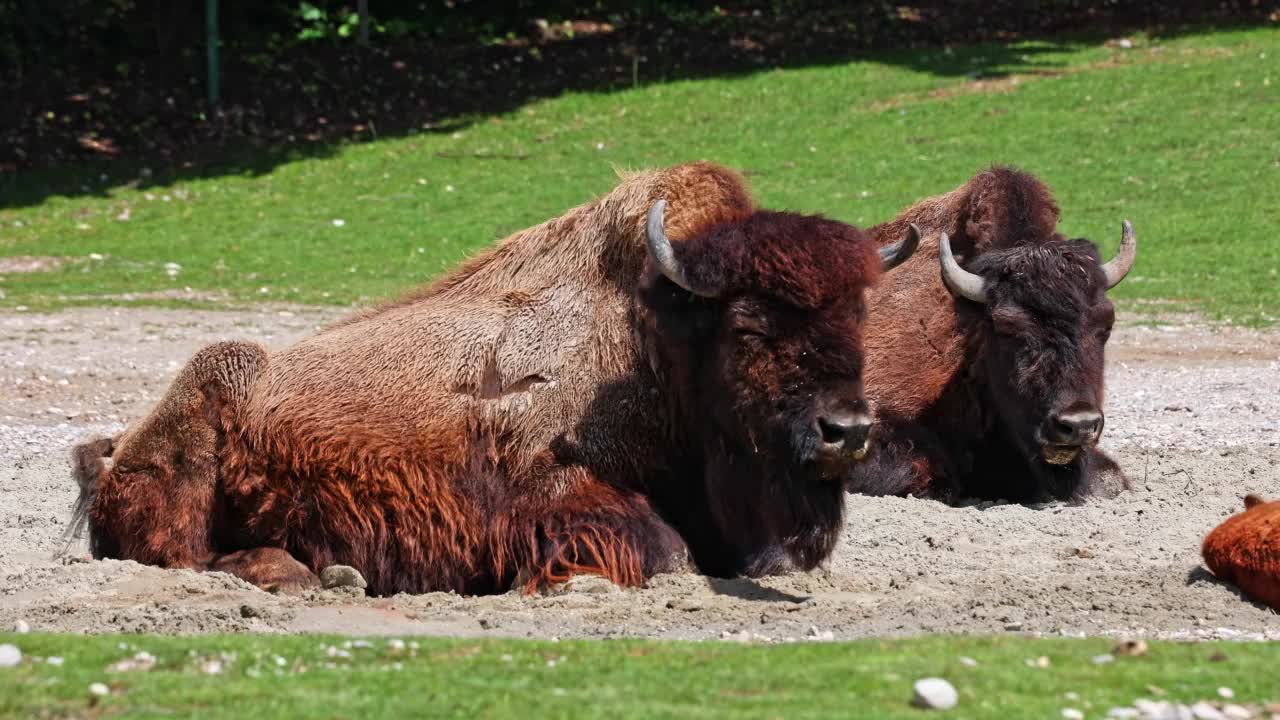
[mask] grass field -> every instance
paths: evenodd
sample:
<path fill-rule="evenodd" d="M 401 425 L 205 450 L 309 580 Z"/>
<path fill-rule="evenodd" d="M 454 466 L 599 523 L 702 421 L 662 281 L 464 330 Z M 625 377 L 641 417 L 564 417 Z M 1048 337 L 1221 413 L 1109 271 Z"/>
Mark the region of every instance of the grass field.
<path fill-rule="evenodd" d="M 1238 704 L 1260 704 L 1280 699 L 1274 671 L 1280 652 L 1275 644 L 1153 643 L 1148 654 L 1096 665 L 1091 658 L 1111 650 L 1106 640 L 935 637 L 909 640 L 814 643 L 766 647 L 730 643 L 572 642 L 480 640 L 420 640 L 397 651 L 381 638 L 353 645 L 346 639 L 314 636 L 177 638 L 171 637 L 10 635 L 0 640 L 18 644 L 27 657 L 19 668 L 0 669 L 0 716 L 207 717 L 456 717 L 763 717 L 923 717 L 925 713 L 910 706 L 912 682 L 928 675 L 946 678 L 959 690 L 959 705 L 949 716 L 971 718 L 1060 717 L 1063 708 L 1075 708 L 1089 717 L 1103 717 L 1111 707 L 1131 705 L 1137 697 L 1186 703 L 1219 699 L 1218 688 L 1231 688 Z M 148 671 L 108 672 L 107 667 L 142 650 L 156 657 L 156 665 Z M 93 682 L 108 685 L 110 694 L 94 698 L 88 689 Z M 210 660 L 218 661 L 218 674 L 206 674 Z M 42 661 L 51 655 L 63 658 L 61 666 Z M 1048 667 L 1035 666 L 1041 656 L 1048 658 Z"/>
<path fill-rule="evenodd" d="M 1255 323 L 1275 320 L 1280 296 L 1280 32 L 1268 28 L 1157 38 L 1138 36 L 1129 50 L 1094 42 L 1021 44 L 890 54 L 852 63 L 638 87 L 627 92 L 569 95 L 534 103 L 506 116 L 466 118 L 457 130 L 389 139 L 267 165 L 250 156 L 238 167 L 173 176 L 118 162 L 80 173 L 0 177 L 0 255 L 62 258 L 51 272 L 8 272 L 0 282 L 0 307 L 48 308 L 73 303 L 116 302 L 127 296 L 151 303 L 177 299 L 330 303 L 368 302 L 425 282 L 476 249 L 609 190 L 615 170 L 709 158 L 747 171 L 761 201 L 771 207 L 820 212 L 863 225 L 885 220 L 916 199 L 952 188 L 991 163 L 1012 163 L 1041 175 L 1055 190 L 1064 212 L 1063 231 L 1115 249 L 1122 217 L 1135 221 L 1141 248 L 1136 271 L 1116 292 L 1128 309 L 1196 310 L 1218 319 Z"/>

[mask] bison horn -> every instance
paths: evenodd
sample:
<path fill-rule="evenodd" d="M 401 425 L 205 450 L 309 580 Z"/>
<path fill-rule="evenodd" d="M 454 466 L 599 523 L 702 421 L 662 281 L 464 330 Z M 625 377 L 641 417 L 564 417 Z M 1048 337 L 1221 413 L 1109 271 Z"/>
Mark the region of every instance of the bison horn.
<path fill-rule="evenodd" d="M 664 225 L 665 200 L 657 200 L 648 213 L 646 231 L 646 242 L 649 253 L 660 270 L 670 281 L 689 292 L 704 297 L 713 297 L 714 294 L 698 290 L 688 279 L 682 265 L 677 257 L 671 244 L 665 234 Z"/>
<path fill-rule="evenodd" d="M 1122 222 L 1122 237 L 1119 249 L 1114 257 L 1102 266 L 1106 279 L 1106 289 L 1112 288 L 1122 281 L 1132 268 L 1136 257 L 1136 237 L 1132 225 L 1127 219 Z"/>
<path fill-rule="evenodd" d="M 918 226 L 912 222 L 909 226 L 907 237 L 897 243 L 878 249 L 881 262 L 881 272 L 887 272 L 909 259 L 917 249 L 921 236 L 921 232 Z"/>
<path fill-rule="evenodd" d="M 979 303 L 985 303 L 987 299 L 986 290 L 986 281 L 979 275 L 963 269 L 954 258 L 947 233 L 943 231 L 940 235 L 938 244 L 942 278 L 947 288 L 953 295 Z"/>

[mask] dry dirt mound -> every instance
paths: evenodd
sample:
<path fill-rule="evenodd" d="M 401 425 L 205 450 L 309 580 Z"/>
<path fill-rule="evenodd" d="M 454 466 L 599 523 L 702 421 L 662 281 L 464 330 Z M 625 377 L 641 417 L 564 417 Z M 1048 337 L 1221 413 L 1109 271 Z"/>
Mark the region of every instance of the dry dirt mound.
<path fill-rule="evenodd" d="M 165 571 L 128 562 L 54 562 L 74 492 L 64 455 L 71 441 L 93 432 L 111 432 L 149 408 L 182 361 L 204 342 L 225 337 L 255 337 L 278 347 L 330 318 L 324 314 L 271 311 L 244 314 L 122 310 L 0 317 L 0 627 L 25 619 L 35 630 L 198 632 L 246 631 L 539 636 L 642 636 L 672 638 L 817 639 L 938 632 L 1023 632 L 1280 639 L 1280 617 L 1214 580 L 1199 564 L 1199 540 L 1223 518 L 1238 510 L 1246 491 L 1280 498 L 1280 334 L 1181 325 L 1163 329 L 1126 325 L 1116 332 L 1110 357 L 1107 443 L 1138 486 L 1133 493 L 1077 507 L 1055 504 L 1040 507 L 994 504 L 954 507 L 915 499 L 851 497 L 848 529 L 834 558 L 823 571 L 752 581 L 671 575 L 655 578 L 646 589 L 626 591 L 586 578 L 557 595 L 465 598 L 443 593 L 375 599 L 327 590 L 291 597 L 273 596 L 226 575 Z"/>

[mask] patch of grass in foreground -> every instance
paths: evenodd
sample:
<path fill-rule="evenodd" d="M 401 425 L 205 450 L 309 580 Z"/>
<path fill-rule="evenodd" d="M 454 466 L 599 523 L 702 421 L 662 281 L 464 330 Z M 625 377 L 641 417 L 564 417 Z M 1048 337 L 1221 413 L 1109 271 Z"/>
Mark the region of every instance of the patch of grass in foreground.
<path fill-rule="evenodd" d="M 879 223 L 924 196 L 951 189 L 993 162 L 1015 164 L 1038 174 L 1054 188 L 1063 210 L 1063 231 L 1115 249 L 1122 217 L 1134 220 L 1142 249 L 1133 275 L 1113 293 L 1129 308 L 1195 310 L 1248 322 L 1272 321 L 1280 304 L 1280 111 L 1280 33 L 1268 28 L 1137 39 L 1129 51 L 1091 43 L 1026 43 L 890 53 L 851 63 L 654 85 L 621 92 L 572 94 L 537 102 L 505 115 L 476 119 L 460 132 L 427 134 L 341 148 L 331 157 L 301 157 L 261 172 L 252 159 L 217 171 L 151 176 L 123 162 L 76 173 L 0 177 L 0 256 L 34 255 L 70 258 L 58 271 L 4 275 L 0 305 L 42 308 L 144 292 L 143 302 L 162 301 L 190 286 L 196 293 L 226 288 L 234 299 L 326 303 L 365 302 L 419 285 L 500 236 L 547 219 L 608 190 L 616 183 L 613 167 L 656 167 L 700 158 L 746 169 L 763 206 L 823 213 L 861 225 Z"/>
<path fill-rule="evenodd" d="M 0 670 L 0 716 L 79 716 L 89 708 L 89 685 L 101 681 L 113 690 L 96 705 L 103 715 L 139 717 L 362 717 L 786 717 L 921 717 L 909 704 L 912 682 L 927 675 L 945 677 L 958 688 L 961 703 L 954 715 L 973 718 L 1060 717 L 1061 708 L 1074 707 L 1094 718 L 1143 696 L 1187 703 L 1217 698 L 1218 687 L 1231 687 L 1242 704 L 1280 699 L 1275 670 L 1280 660 L 1280 644 L 1153 643 L 1148 655 L 1096 666 L 1090 658 L 1111 648 L 1106 640 L 946 637 L 760 647 L 723 643 L 660 643 L 641 641 L 418 640 L 420 647 L 395 653 L 382 638 L 348 650 L 350 658 L 330 656 L 325 647 L 343 648 L 348 639 L 316 636 L 220 636 L 208 637 L 31 635 L 0 635 L 0 640 L 20 646 L 27 658 L 19 668 Z M 107 674 L 105 667 L 142 649 L 159 658 L 151 671 Z M 218 676 L 201 673 L 202 662 L 222 654 L 224 670 Z M 1027 667 L 1026 659 L 1048 656 L 1049 668 Z M 64 657 L 62 667 L 32 660 L 36 657 Z M 974 667 L 960 663 L 962 655 L 978 660 Z"/>

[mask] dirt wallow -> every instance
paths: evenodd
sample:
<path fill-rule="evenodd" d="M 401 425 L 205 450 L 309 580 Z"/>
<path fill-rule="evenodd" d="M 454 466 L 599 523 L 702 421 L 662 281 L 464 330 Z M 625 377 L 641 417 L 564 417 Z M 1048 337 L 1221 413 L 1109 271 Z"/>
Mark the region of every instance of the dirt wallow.
<path fill-rule="evenodd" d="M 183 362 L 202 344 L 227 337 L 251 337 L 278 348 L 336 317 L 334 312 L 275 308 L 255 312 L 199 313 L 155 310 L 74 310 L 50 315 L 14 314 L 0 321 L 0 628 L 23 621 L 36 631 L 197 633 L 234 631 L 590 637 L 624 636 L 785 642 L 940 632 L 1118 635 L 1181 638 L 1280 639 L 1280 616 L 1215 579 L 1202 564 L 1199 547 L 1206 533 L 1241 507 L 1244 494 L 1280 497 L 1280 333 L 1218 328 L 1183 321 L 1155 328 L 1124 320 L 1109 345 L 1107 427 L 1103 443 L 1129 473 L 1136 489 L 1115 499 L 1033 506 L 981 502 L 954 507 L 920 499 L 850 497 L 849 521 L 833 559 L 819 571 L 748 581 L 673 574 L 657 576 L 644 589 L 624 591 L 593 578 L 579 578 L 555 593 L 531 597 L 515 594 L 470 598 L 441 593 L 370 598 L 351 588 L 309 591 L 299 596 L 270 595 L 225 574 L 162 570 L 129 562 L 86 561 L 83 547 L 55 561 L 75 492 L 66 458 L 70 444 L 91 434 L 115 431 L 147 411 Z"/>

